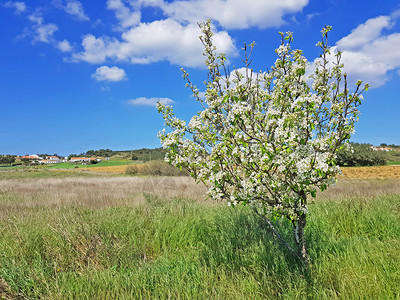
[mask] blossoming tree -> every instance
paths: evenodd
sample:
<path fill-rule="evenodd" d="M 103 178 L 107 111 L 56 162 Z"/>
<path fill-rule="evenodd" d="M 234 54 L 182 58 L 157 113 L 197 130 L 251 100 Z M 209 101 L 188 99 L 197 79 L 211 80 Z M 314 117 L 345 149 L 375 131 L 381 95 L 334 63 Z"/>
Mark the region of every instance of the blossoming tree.
<path fill-rule="evenodd" d="M 209 21 L 200 25 L 202 32 L 201 40 L 204 46 L 205 63 L 208 69 L 208 77 L 204 98 L 190 80 L 187 72 L 183 70 L 183 75 L 197 100 L 203 106 L 203 110 L 194 115 L 188 124 L 174 115 L 172 107 L 158 103 L 158 109 L 163 115 L 168 131 L 162 130 L 159 135 L 164 148 L 169 150 L 165 159 L 177 167 L 188 169 L 196 180 L 204 182 L 208 187 L 208 195 L 215 200 L 225 199 L 229 205 L 246 204 L 251 205 L 255 212 L 263 217 L 278 238 L 288 247 L 307 265 L 309 261 L 304 235 L 308 211 L 307 202 L 309 196 L 315 197 L 317 190 L 323 190 L 333 183 L 340 170 L 336 163 L 336 152 L 349 141 L 359 114 L 358 107 L 362 99 L 361 93 L 368 88 L 368 84 L 362 87 L 362 81 L 357 82 L 353 92 L 349 92 L 346 75 L 342 75 L 341 52 L 332 53 L 327 41 L 329 26 L 323 28 L 321 41 L 316 45 L 322 48 L 320 59 L 313 64 L 313 72 L 307 76 L 310 65 L 299 50 L 291 50 L 292 33 L 281 34 L 282 42 L 276 51 L 277 59 L 271 69 L 265 72 L 254 72 L 250 67 L 250 55 L 254 45 L 245 46 L 244 68 L 228 72 L 225 54 L 218 54 L 212 40 L 211 26 Z M 291 222 L 297 250 L 293 250 L 280 236 L 270 221 L 280 217 L 287 217 Z"/>

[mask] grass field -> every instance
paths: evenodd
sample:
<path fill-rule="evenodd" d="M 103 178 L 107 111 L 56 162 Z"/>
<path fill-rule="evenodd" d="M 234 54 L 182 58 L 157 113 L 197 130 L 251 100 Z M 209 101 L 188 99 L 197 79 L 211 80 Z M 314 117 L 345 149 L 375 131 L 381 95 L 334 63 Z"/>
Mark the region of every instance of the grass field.
<path fill-rule="evenodd" d="M 136 161 L 128 160 L 112 160 L 110 161 L 102 161 L 96 164 L 89 164 L 85 165 L 66 162 L 64 163 L 55 164 L 43 166 L 44 168 L 49 169 L 62 169 L 83 168 L 104 167 L 118 166 L 123 165 L 130 165 L 138 163 Z"/>
<path fill-rule="evenodd" d="M 400 179 L 341 179 L 336 186 L 319 195 L 310 205 L 310 214 L 306 232 L 312 264 L 309 271 L 304 270 L 294 258 L 277 243 L 260 220 L 245 207 L 229 208 L 225 204 L 204 200 L 205 187 L 185 177 L 167 177 L 149 178 L 102 176 L 93 176 L 92 172 L 41 170 L 25 175 L 17 172 L 0 177 L 0 298 L 13 299 L 153 299 L 400 299 Z M 277 226 L 284 236 L 291 237 L 290 225 L 282 220 Z"/>
<path fill-rule="evenodd" d="M 88 172 L 84 170 L 76 170 L 72 169 L 68 170 L 45 169 L 28 167 L 29 168 L 22 168 L 5 170 L 1 169 L 0 172 L 0 180 L 5 179 L 9 180 L 16 179 L 44 178 L 59 178 L 80 177 L 95 177 L 98 175 L 92 172 Z M 104 174 L 101 176 L 105 176 L 109 174 Z"/>

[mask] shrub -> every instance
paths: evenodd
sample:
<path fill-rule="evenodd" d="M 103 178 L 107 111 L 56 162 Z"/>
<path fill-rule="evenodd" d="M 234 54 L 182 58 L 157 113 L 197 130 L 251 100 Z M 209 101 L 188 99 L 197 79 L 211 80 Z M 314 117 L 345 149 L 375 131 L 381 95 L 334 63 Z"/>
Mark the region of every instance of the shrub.
<path fill-rule="evenodd" d="M 373 151 L 370 145 L 366 144 L 352 143 L 352 149 L 342 149 L 338 151 L 337 156 L 337 161 L 338 165 L 343 166 L 365 166 L 382 165 L 386 165 L 387 156 L 385 152 L 381 151 Z"/>
<path fill-rule="evenodd" d="M 0 155 L 0 164 L 11 164 L 15 162 L 15 156 L 9 155 Z"/>

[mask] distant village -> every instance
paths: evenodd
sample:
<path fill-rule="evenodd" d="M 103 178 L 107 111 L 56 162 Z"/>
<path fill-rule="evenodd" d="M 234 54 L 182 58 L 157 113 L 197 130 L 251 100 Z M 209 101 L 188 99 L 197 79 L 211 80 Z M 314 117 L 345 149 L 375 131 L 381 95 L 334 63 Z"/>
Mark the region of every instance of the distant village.
<path fill-rule="evenodd" d="M 375 146 L 371 146 L 371 149 L 374 151 L 384 151 L 388 152 L 391 151 L 396 150 L 398 149 L 394 149 L 390 147 Z"/>
<path fill-rule="evenodd" d="M 165 156 L 165 151 L 161 148 L 150 149 L 142 148 L 143 149 L 119 151 L 113 151 L 109 149 L 91 150 L 84 153 L 76 154 L 71 154 L 67 157 L 62 156 L 55 154 L 51 155 L 45 154 L 17 155 L 0 155 L 0 167 L 21 165 L 25 165 L 29 164 L 34 165 L 47 165 L 63 163 L 88 164 L 96 164 L 102 161 L 117 160 L 124 159 L 146 161 L 157 159 L 162 160 Z M 388 145 L 383 143 L 379 146 L 374 146 L 370 144 L 362 144 L 369 148 L 374 152 L 385 152 L 392 156 L 399 156 L 400 149 L 400 145 Z M 354 143 L 355 147 L 358 143 Z"/>
<path fill-rule="evenodd" d="M 102 158 L 88 157 L 61 157 L 53 155 L 54 156 L 46 156 L 42 157 L 36 154 L 31 154 L 33 155 L 17 156 L 16 155 L 16 159 L 23 161 L 29 161 L 33 164 L 43 165 L 44 164 L 54 164 L 66 162 L 74 163 L 91 164 L 96 163 L 102 161 Z M 394 148 L 387 146 L 372 146 L 371 144 L 370 148 L 374 151 L 383 151 L 387 152 L 399 150 L 398 147 Z M 110 157 L 105 157 L 104 160 L 110 160 Z"/>
<path fill-rule="evenodd" d="M 122 150 L 114 151 L 110 149 L 89 150 L 83 153 L 77 154 L 71 154 L 67 156 L 64 156 L 56 154 L 28 154 L 24 155 L 0 154 L 0 167 L 4 167 L 22 165 L 48 165 L 64 163 L 87 164 L 95 164 L 103 161 L 118 160 L 136 160 L 140 161 L 163 160 L 165 156 L 165 151 L 161 148 L 147 149 L 149 148 L 141 148 L 143 149 L 129 150 Z"/>
<path fill-rule="evenodd" d="M 31 154 L 33 155 L 17 156 L 16 155 L 16 159 L 18 159 L 22 161 L 28 161 L 32 163 L 33 164 L 41 165 L 48 164 L 54 164 L 66 162 L 75 163 L 80 163 L 85 164 L 96 163 L 102 161 L 102 159 L 100 158 L 86 157 L 71 157 L 69 160 L 68 157 L 50 156 L 48 156 L 42 157 L 36 154 Z M 107 158 L 106 156 L 105 160 L 109 160 L 108 156 Z"/>

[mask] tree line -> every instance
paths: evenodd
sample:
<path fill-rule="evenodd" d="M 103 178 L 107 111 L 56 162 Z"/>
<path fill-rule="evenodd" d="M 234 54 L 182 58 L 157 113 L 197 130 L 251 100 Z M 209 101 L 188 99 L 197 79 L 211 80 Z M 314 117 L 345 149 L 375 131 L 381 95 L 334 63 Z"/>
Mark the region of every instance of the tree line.
<path fill-rule="evenodd" d="M 370 144 L 351 143 L 351 148 L 347 149 L 342 149 L 338 151 L 337 156 L 337 164 L 340 166 L 364 166 L 385 165 L 387 161 L 388 157 L 386 152 L 382 151 L 373 151 Z"/>
<path fill-rule="evenodd" d="M 15 156 L 13 155 L 0 155 L 0 164 L 11 164 L 15 162 Z"/>

